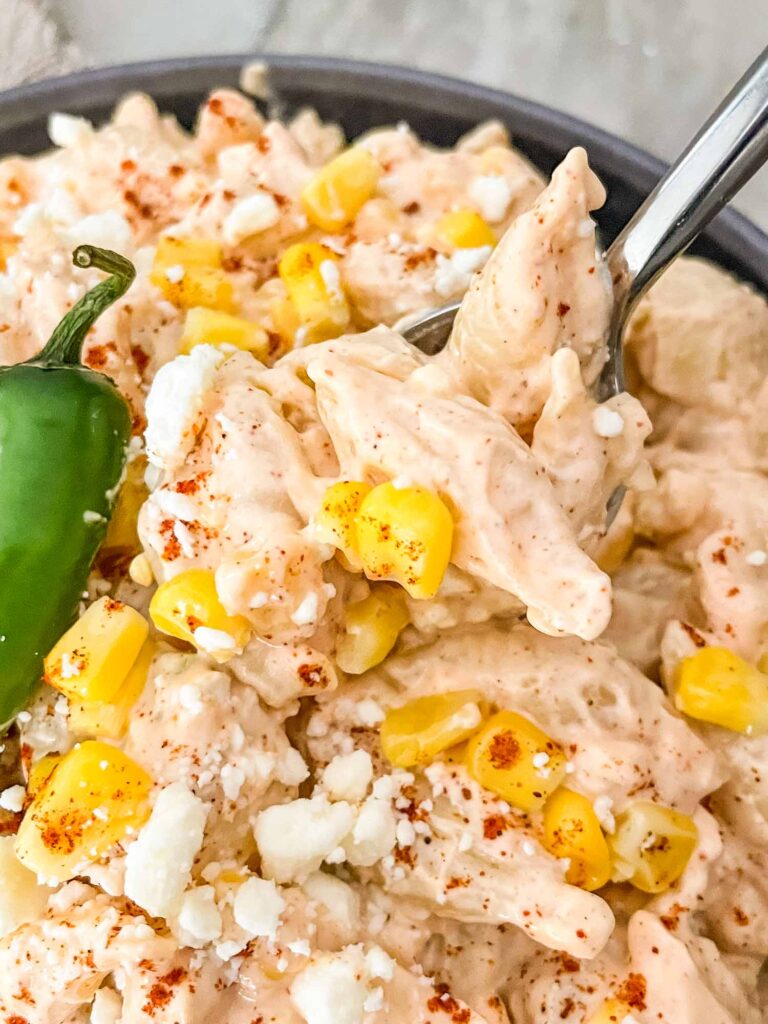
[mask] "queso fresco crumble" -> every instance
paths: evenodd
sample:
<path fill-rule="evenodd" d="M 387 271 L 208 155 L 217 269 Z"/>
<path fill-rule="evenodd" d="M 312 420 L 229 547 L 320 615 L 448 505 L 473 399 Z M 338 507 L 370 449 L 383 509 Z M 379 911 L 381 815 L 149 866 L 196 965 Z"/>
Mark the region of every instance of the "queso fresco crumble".
<path fill-rule="evenodd" d="M 702 259 L 680 259 L 640 305 L 628 334 L 630 392 L 597 406 L 589 391 L 602 365 L 611 297 L 591 215 L 606 197 L 581 148 L 569 152 L 548 183 L 513 149 L 501 124 L 484 123 L 444 152 L 421 142 L 405 124 L 346 141 L 337 127 L 304 110 L 288 123 L 266 120 L 241 93 L 214 91 L 189 134 L 143 95 L 128 96 L 103 128 L 61 113 L 50 117 L 51 152 L 0 161 L 0 364 L 34 357 L 60 319 L 101 275 L 69 264 L 74 245 L 110 247 L 135 263 L 136 283 L 89 331 L 84 361 L 113 379 L 132 409 L 133 437 L 119 499 L 76 621 L 45 658 L 45 683 L 7 737 L 0 803 L 0 1020 L 13 1024 L 560 1024 L 760 1024 L 766 1013 L 768 826 L 768 304 L 751 289 Z M 463 298 L 448 348 L 427 358 L 397 332 L 403 317 Z M 629 488 L 618 518 L 605 534 L 605 501 L 619 483 Z"/>

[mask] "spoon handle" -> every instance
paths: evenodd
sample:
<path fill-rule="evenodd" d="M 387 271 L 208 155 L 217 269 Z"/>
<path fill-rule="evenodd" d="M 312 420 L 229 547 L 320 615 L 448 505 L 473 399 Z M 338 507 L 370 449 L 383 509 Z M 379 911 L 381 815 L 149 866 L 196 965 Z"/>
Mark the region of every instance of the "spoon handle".
<path fill-rule="evenodd" d="M 605 256 L 613 279 L 615 302 L 611 343 L 612 353 L 619 346 L 621 330 L 632 307 L 640 296 L 673 260 L 681 253 L 768 158 L 768 52 L 766 48 L 719 106 L 613 242 Z"/>

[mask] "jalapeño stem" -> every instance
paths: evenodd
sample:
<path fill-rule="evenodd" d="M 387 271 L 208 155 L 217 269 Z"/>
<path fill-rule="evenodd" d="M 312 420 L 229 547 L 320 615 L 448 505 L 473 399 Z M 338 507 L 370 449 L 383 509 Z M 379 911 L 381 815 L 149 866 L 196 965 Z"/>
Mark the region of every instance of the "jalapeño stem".
<path fill-rule="evenodd" d="M 124 294 L 135 277 L 135 268 L 129 260 L 113 251 L 89 245 L 81 245 L 73 252 L 73 264 L 84 269 L 93 266 L 110 274 L 109 278 L 99 283 L 84 295 L 64 317 L 55 329 L 43 351 L 30 362 L 56 365 L 75 365 L 80 362 L 82 347 L 88 331 L 102 312 Z"/>

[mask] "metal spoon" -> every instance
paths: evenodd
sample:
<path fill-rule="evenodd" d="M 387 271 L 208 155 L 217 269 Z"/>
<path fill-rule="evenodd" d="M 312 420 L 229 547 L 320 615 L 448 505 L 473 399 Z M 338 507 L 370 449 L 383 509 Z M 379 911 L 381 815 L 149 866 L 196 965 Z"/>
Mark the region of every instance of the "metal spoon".
<path fill-rule="evenodd" d="M 736 85 L 674 163 L 607 250 L 605 260 L 613 282 L 614 305 L 606 342 L 607 358 L 593 391 L 600 402 L 624 390 L 622 338 L 629 316 L 643 294 L 675 258 L 683 252 L 711 220 L 768 159 L 768 51 L 767 47 Z M 456 303 L 434 310 L 404 330 L 403 337 L 429 355 L 439 352 L 447 343 L 460 303 Z M 614 520 L 625 490 L 619 487 L 608 500 L 607 524 Z"/>

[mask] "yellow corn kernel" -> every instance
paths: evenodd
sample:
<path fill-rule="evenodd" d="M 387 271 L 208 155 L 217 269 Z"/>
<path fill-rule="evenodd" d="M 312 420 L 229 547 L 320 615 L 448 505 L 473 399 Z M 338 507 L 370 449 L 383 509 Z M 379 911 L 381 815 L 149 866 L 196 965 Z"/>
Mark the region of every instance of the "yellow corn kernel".
<path fill-rule="evenodd" d="M 198 344 L 210 344 L 215 346 L 228 345 L 254 354 L 257 358 L 261 359 L 268 354 L 270 345 L 267 331 L 261 325 L 227 313 L 202 307 L 194 307 L 187 311 L 180 347 L 180 352 L 187 355 Z"/>
<path fill-rule="evenodd" d="M 622 1024 L 632 1009 L 630 1005 L 622 1001 L 614 999 L 610 999 L 605 1001 L 595 1014 L 589 1017 L 585 1024 Z"/>
<path fill-rule="evenodd" d="M 218 597 L 214 574 L 210 570 L 199 569 L 185 571 L 161 584 L 153 596 L 149 610 L 150 616 L 157 629 L 169 635 L 190 643 L 209 654 L 218 661 L 225 661 L 245 645 L 250 635 L 250 625 L 244 617 L 227 613 Z"/>
<path fill-rule="evenodd" d="M 62 759 L 62 755 L 58 754 L 48 754 L 32 764 L 29 770 L 27 782 L 27 794 L 29 799 L 33 799 L 46 783 L 51 776 Z"/>
<path fill-rule="evenodd" d="M 125 477 L 120 487 L 113 513 L 110 519 L 100 557 L 106 552 L 111 553 L 123 552 L 127 555 L 136 552 L 140 548 L 137 525 L 139 513 L 149 494 L 144 478 L 147 462 L 146 458 L 142 456 L 133 460 L 127 465 Z"/>
<path fill-rule="evenodd" d="M 316 173 L 304 188 L 301 195 L 302 205 L 310 223 L 325 231 L 332 232 L 338 231 L 353 221 L 362 207 L 375 193 L 382 170 L 370 152 L 359 146 L 353 146 L 333 159 Z"/>
<path fill-rule="evenodd" d="M 352 565 L 359 567 L 359 559 L 356 553 L 356 519 L 363 500 L 372 488 L 364 481 L 341 481 L 328 487 L 324 494 L 321 507 L 314 520 L 316 538 L 322 542 L 332 544 L 337 547 Z"/>
<path fill-rule="evenodd" d="M 347 606 L 345 613 L 345 633 L 338 642 L 336 652 L 336 662 L 343 671 L 349 674 L 361 674 L 384 660 L 393 648 L 400 632 L 410 620 L 402 591 L 388 586 L 376 587 L 365 599 Z"/>
<path fill-rule="evenodd" d="M 87 741 L 78 745 L 62 758 L 55 770 L 35 796 L 26 813 L 16 839 L 16 854 L 26 867 L 47 879 L 65 881 L 78 874 L 83 864 L 96 859 L 125 837 L 129 828 L 137 829 L 145 822 L 149 810 L 147 802 L 153 781 L 142 768 L 116 747 L 97 741 Z"/>
<path fill-rule="evenodd" d="M 487 246 L 495 246 L 497 240 L 493 231 L 486 221 L 476 211 L 469 209 L 460 209 L 444 214 L 435 225 L 435 233 L 437 241 L 449 248 L 477 248 Z"/>
<path fill-rule="evenodd" d="M 71 702 L 69 710 L 68 725 L 71 732 L 75 735 L 111 739 L 119 739 L 125 732 L 128 724 L 130 712 L 141 696 L 147 681 L 148 674 L 156 653 L 156 644 L 151 640 L 147 640 L 115 696 L 109 703 Z"/>
<path fill-rule="evenodd" d="M 269 311 L 274 329 L 282 341 L 285 348 L 289 350 L 294 346 L 297 333 L 301 325 L 295 309 L 287 295 L 275 299 L 270 306 Z"/>
<path fill-rule="evenodd" d="M 550 853 L 559 858 L 567 858 L 571 861 L 565 877 L 569 883 L 591 891 L 601 888 L 609 880 L 611 869 L 609 849 L 591 802 L 582 795 L 560 786 L 549 798 L 544 806 L 543 819 L 544 834 L 542 844 Z"/>
<path fill-rule="evenodd" d="M 469 741 L 465 761 L 469 774 L 481 785 L 523 811 L 538 809 L 563 780 L 566 773 L 567 760 L 562 747 L 526 718 L 511 711 L 503 711 L 494 715 Z"/>
<path fill-rule="evenodd" d="M 362 501 L 356 521 L 356 548 L 366 574 L 370 579 L 389 579 L 401 584 L 411 597 L 418 599 L 432 598 L 437 593 L 450 560 L 453 534 L 453 522 L 450 511 L 438 495 L 420 486 L 396 487 L 389 482 L 373 488 Z"/>
<path fill-rule="evenodd" d="M 463 742 L 479 728 L 487 709 L 482 692 L 477 690 L 462 690 L 414 699 L 402 706 L 388 711 L 381 727 L 380 738 L 384 756 L 395 766 L 405 768 L 420 764 L 428 764 L 443 752 Z"/>
<path fill-rule="evenodd" d="M 278 264 L 278 273 L 285 286 L 299 326 L 294 337 L 306 345 L 338 336 L 350 325 L 350 309 L 339 281 L 338 268 L 338 256 L 330 249 L 318 243 L 296 243 L 285 250 Z"/>
<path fill-rule="evenodd" d="M 616 817 L 615 833 L 607 838 L 613 859 L 613 876 L 615 880 L 628 881 L 643 892 L 658 893 L 668 889 L 682 874 L 698 842 L 698 830 L 690 817 L 667 807 L 645 801 L 636 801 Z"/>
<path fill-rule="evenodd" d="M 93 603 L 80 618 L 60 639 L 44 661 L 45 681 L 72 699 L 80 701 L 108 703 L 113 700 L 137 658 L 148 634 L 148 622 L 139 612 L 115 599 L 105 596 Z"/>
<path fill-rule="evenodd" d="M 173 304 L 183 308 L 200 307 L 225 311 L 233 309 L 233 287 L 222 267 L 221 247 L 218 243 L 199 239 L 163 237 L 158 242 L 150 278 L 151 282 L 162 291 L 165 298 Z"/>
<path fill-rule="evenodd" d="M 688 716 L 748 735 L 757 735 L 768 731 L 768 676 L 736 654 L 723 647 L 704 647 L 691 656 L 682 660 L 677 667 L 674 680 L 674 701 L 677 708 Z"/>

